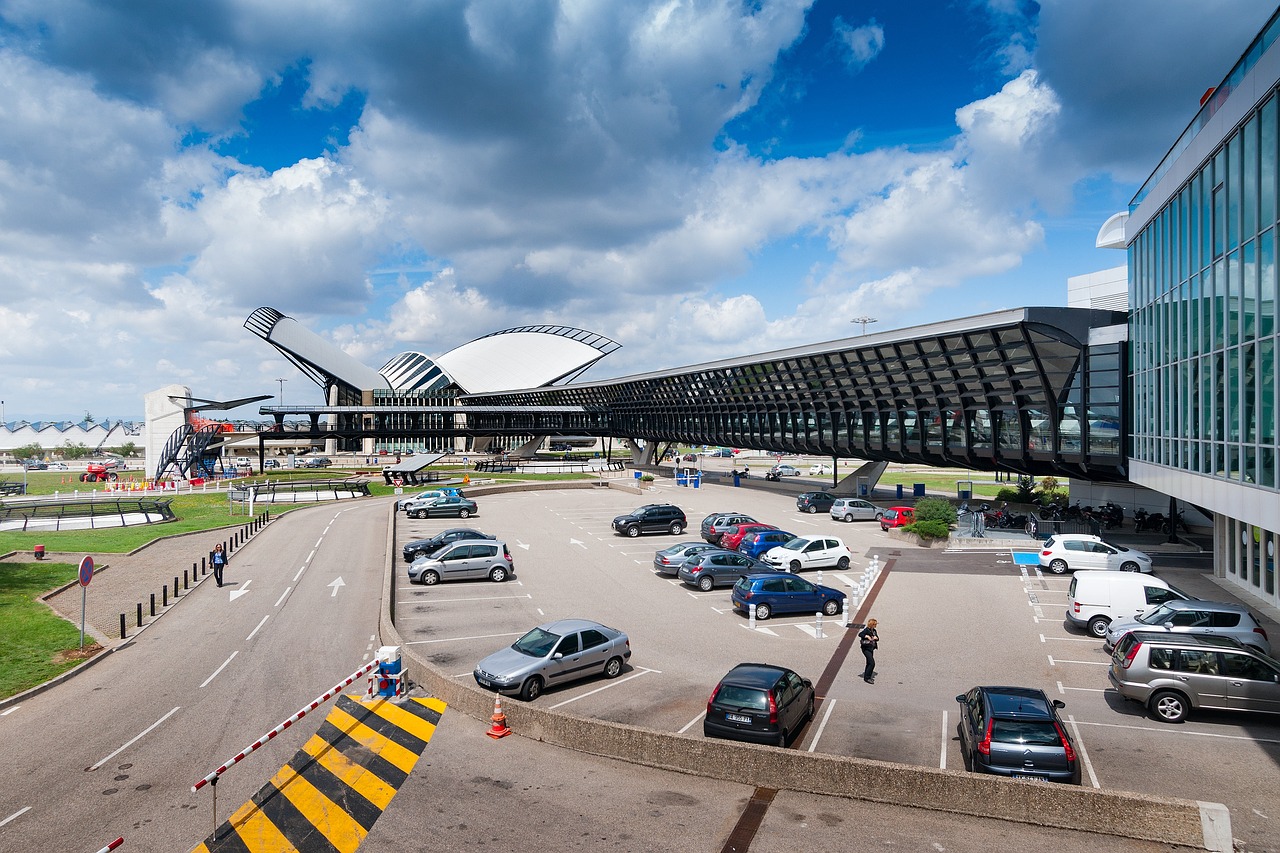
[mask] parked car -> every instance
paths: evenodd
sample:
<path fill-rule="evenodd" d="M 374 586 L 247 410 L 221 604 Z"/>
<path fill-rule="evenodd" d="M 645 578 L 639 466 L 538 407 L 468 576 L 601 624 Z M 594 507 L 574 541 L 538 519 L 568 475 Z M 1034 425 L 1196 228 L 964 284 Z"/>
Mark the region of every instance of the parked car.
<path fill-rule="evenodd" d="M 801 470 L 789 464 L 778 464 L 771 469 L 771 473 L 779 477 L 801 476 Z"/>
<path fill-rule="evenodd" d="M 700 528 L 702 537 L 705 541 L 718 545 L 721 536 L 731 528 L 740 524 L 755 523 L 756 519 L 742 513 L 734 512 L 721 512 L 709 515 L 702 520 Z"/>
<path fill-rule="evenodd" d="M 444 581 L 487 578 L 491 581 L 501 583 L 515 576 L 513 559 L 506 543 L 498 540 L 456 540 L 433 555 L 417 559 L 407 568 L 410 582 L 432 585 Z"/>
<path fill-rule="evenodd" d="M 1111 685 L 1122 697 L 1144 704 L 1155 719 L 1171 723 L 1181 723 L 1191 711 L 1204 709 L 1280 713 L 1280 662 L 1228 637 L 1134 631 L 1124 635 L 1113 650 L 1108 676 Z"/>
<path fill-rule="evenodd" d="M 332 466 L 332 460 L 324 456 L 317 456 L 313 457 L 309 456 L 298 461 L 297 467 L 304 468 L 322 468 Z"/>
<path fill-rule="evenodd" d="M 829 513 L 832 519 L 847 522 L 852 522 L 856 520 L 878 521 L 885 511 L 863 498 L 837 498 L 830 508 Z"/>
<path fill-rule="evenodd" d="M 736 550 L 743 537 L 749 533 L 776 528 L 772 525 L 759 522 L 749 522 L 732 527 L 720 536 L 719 546 L 727 550 Z"/>
<path fill-rule="evenodd" d="M 784 667 L 760 663 L 743 663 L 736 666 L 720 680 L 709 698 L 703 724 L 704 736 L 757 742 L 783 747 L 814 715 L 815 690 L 811 681 Z"/>
<path fill-rule="evenodd" d="M 759 559 L 762 554 L 773 548 L 791 541 L 796 538 L 795 534 L 786 531 L 774 529 L 767 529 L 746 534 L 738 544 L 737 549 L 740 553 L 753 558 Z"/>
<path fill-rule="evenodd" d="M 906 506 L 895 506 L 884 510 L 878 520 L 883 532 L 893 528 L 900 528 L 915 522 L 914 508 Z"/>
<path fill-rule="evenodd" d="M 798 537 L 765 552 L 762 557 L 763 561 L 772 567 L 784 569 L 793 573 L 808 569 L 828 567 L 844 570 L 850 565 L 852 555 L 843 541 L 837 537 L 825 536 Z"/>
<path fill-rule="evenodd" d="M 412 504 L 406 511 L 408 517 L 418 519 L 432 517 L 457 517 L 463 519 L 467 518 L 478 513 L 478 504 L 474 501 L 464 497 L 453 495 L 444 495 L 433 499 Z"/>
<path fill-rule="evenodd" d="M 796 502 L 797 510 L 811 514 L 829 511 L 831 507 L 837 500 L 835 496 L 825 491 L 805 492 L 797 495 Z"/>
<path fill-rule="evenodd" d="M 1167 601 L 1188 598 L 1186 594 L 1175 588 L 1162 579 L 1151 575 L 1102 571 L 1079 571 L 1072 576 L 1067 593 L 1068 606 L 1065 615 L 1068 622 L 1076 627 L 1084 628 L 1095 637 L 1104 638 L 1110 624 L 1113 620 L 1131 618 Z"/>
<path fill-rule="evenodd" d="M 1079 570 L 1113 570 L 1148 573 L 1152 571 L 1152 559 L 1143 552 L 1105 542 L 1099 537 L 1086 534 L 1052 534 L 1044 543 L 1039 555 L 1040 566 L 1056 574 Z"/>
<path fill-rule="evenodd" d="M 827 586 L 821 586 L 787 573 L 773 572 L 740 577 L 733 587 L 732 600 L 735 609 L 748 614 L 750 604 L 755 604 L 756 619 L 765 620 L 775 613 L 798 612 L 812 614 L 820 611 L 829 616 L 838 615 L 844 608 L 846 596 L 843 592 Z"/>
<path fill-rule="evenodd" d="M 1057 712 L 1066 705 L 1060 700 L 1049 700 L 1042 689 L 1001 686 L 978 686 L 955 698 L 961 707 L 959 724 L 961 752 L 968 770 L 1024 779 L 1080 784 L 1081 768 L 1074 745 Z"/>
<path fill-rule="evenodd" d="M 808 472 L 810 476 L 828 475 L 832 473 L 832 466 L 827 464 L 815 463 L 809 467 Z"/>
<path fill-rule="evenodd" d="M 1213 636 L 1228 636 L 1269 656 L 1272 650 L 1267 633 L 1252 613 L 1244 605 L 1197 600 L 1170 600 L 1131 619 L 1116 619 L 1109 624 L 1103 648 L 1109 654 L 1124 634 L 1136 630 L 1152 633 L 1184 633 Z"/>
<path fill-rule="evenodd" d="M 411 563 L 422 557 L 430 556 L 445 546 L 459 540 L 494 540 L 494 536 L 469 528 L 449 528 L 429 538 L 414 540 L 406 543 L 401 550 L 404 561 Z"/>
<path fill-rule="evenodd" d="M 50 467 L 46 462 L 36 459 L 26 459 L 22 461 L 22 466 L 27 470 L 46 470 Z"/>
<path fill-rule="evenodd" d="M 732 450 L 725 448 L 720 448 L 710 452 L 707 456 L 722 458 L 731 458 L 735 455 Z"/>
<path fill-rule="evenodd" d="M 684 562 L 695 554 L 717 547 L 705 542 L 684 542 L 661 549 L 655 552 L 653 565 L 656 572 L 663 575 L 676 576 Z"/>
<path fill-rule="evenodd" d="M 264 459 L 263 466 L 264 469 L 276 469 L 281 467 L 279 460 L 272 458 Z"/>
<path fill-rule="evenodd" d="M 669 504 L 646 504 L 627 514 L 615 517 L 612 522 L 613 529 L 620 534 L 635 538 L 642 533 L 667 533 L 678 536 L 687 528 L 686 514 L 679 507 Z"/>
<path fill-rule="evenodd" d="M 716 587 L 733 585 L 740 576 L 772 570 L 759 561 L 734 551 L 714 549 L 695 554 L 685 561 L 678 572 L 679 579 L 690 586 L 695 586 L 704 591 L 710 591 Z"/>
<path fill-rule="evenodd" d="M 64 461 L 52 461 L 48 463 L 48 470 L 58 470 L 65 471 L 69 470 L 69 466 Z"/>
<path fill-rule="evenodd" d="M 616 678 L 631 655 L 629 639 L 622 631 L 588 620 L 578 619 L 562 619 L 535 627 L 510 646 L 485 657 L 474 667 L 473 676 L 480 686 L 500 693 L 517 694 L 525 701 L 534 701 L 547 688 L 602 673 L 606 678 Z"/>
<path fill-rule="evenodd" d="M 465 496 L 461 489 L 454 487 L 443 487 L 430 489 L 410 496 L 404 496 L 396 500 L 397 510 L 407 511 L 411 505 L 417 502 L 431 502 L 440 497 L 447 496 Z"/>

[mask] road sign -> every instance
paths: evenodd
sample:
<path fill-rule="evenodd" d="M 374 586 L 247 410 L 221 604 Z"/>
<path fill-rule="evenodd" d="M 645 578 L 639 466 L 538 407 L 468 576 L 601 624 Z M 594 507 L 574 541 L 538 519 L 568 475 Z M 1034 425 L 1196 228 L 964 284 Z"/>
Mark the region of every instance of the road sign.
<path fill-rule="evenodd" d="M 79 584 L 83 587 L 87 587 L 90 583 L 92 579 L 94 568 L 94 562 L 91 556 L 85 556 L 80 563 L 79 568 Z"/>

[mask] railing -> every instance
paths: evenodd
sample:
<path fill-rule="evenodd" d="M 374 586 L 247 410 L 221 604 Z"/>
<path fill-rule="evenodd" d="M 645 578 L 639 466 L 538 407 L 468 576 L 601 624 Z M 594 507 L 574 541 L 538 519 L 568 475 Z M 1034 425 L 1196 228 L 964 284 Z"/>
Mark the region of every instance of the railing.
<path fill-rule="evenodd" d="M 0 505 L 0 525 L 10 529 L 27 530 L 32 523 L 52 520 L 54 530 L 61 529 L 62 521 L 90 518 L 90 528 L 95 527 L 94 521 L 99 518 L 111 517 L 120 519 L 118 526 L 125 524 L 125 516 L 143 514 L 147 516 L 147 523 L 159 523 L 173 520 L 176 516 L 171 508 L 172 498 L 136 497 L 121 497 L 117 498 L 94 498 L 89 500 L 55 501 L 50 500 L 10 502 Z M 10 526 L 17 520 L 22 520 L 21 528 Z"/>
<path fill-rule="evenodd" d="M 306 494 L 332 493 L 335 499 L 342 495 L 350 497 L 371 495 L 369 485 L 365 480 L 351 479 L 323 479 L 319 480 L 288 480 L 275 482 L 248 484 L 235 490 L 244 494 L 243 499 L 247 500 L 249 491 L 254 491 L 254 501 L 289 503 L 295 495 Z"/>

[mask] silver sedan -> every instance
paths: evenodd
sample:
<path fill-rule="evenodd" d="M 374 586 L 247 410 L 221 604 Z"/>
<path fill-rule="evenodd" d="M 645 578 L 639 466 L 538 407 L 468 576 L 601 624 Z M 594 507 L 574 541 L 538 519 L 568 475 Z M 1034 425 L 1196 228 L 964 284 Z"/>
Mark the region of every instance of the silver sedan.
<path fill-rule="evenodd" d="M 716 548 L 718 546 L 705 542 L 684 542 L 655 551 L 653 565 L 655 572 L 665 575 L 675 576 L 688 559 L 698 553 Z"/>
<path fill-rule="evenodd" d="M 486 657 L 477 664 L 472 675 L 480 686 L 501 693 L 516 694 L 525 701 L 534 701 L 546 688 L 602 673 L 607 679 L 619 676 L 631 654 L 629 639 L 625 633 L 592 621 L 579 619 L 564 619 L 541 625 L 531 630 L 510 646 Z"/>

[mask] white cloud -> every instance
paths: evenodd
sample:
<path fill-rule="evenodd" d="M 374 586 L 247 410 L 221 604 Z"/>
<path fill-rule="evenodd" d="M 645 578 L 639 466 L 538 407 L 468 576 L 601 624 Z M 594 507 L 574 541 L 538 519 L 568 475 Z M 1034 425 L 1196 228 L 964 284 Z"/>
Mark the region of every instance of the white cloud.
<path fill-rule="evenodd" d="M 873 20 L 867 24 L 855 27 L 850 25 L 838 16 L 833 23 L 834 33 L 841 50 L 846 66 L 854 72 L 862 69 L 878 56 L 885 46 L 885 35 L 884 28 Z"/>

